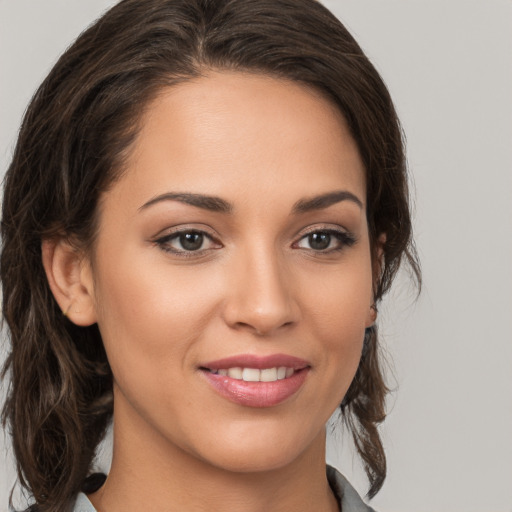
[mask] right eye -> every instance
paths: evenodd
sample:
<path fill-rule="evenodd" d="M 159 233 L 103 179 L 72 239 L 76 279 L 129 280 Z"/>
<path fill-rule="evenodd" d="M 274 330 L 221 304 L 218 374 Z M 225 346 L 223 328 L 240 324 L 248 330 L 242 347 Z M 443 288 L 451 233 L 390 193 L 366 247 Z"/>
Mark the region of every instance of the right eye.
<path fill-rule="evenodd" d="M 217 242 L 206 232 L 198 230 L 180 230 L 159 238 L 155 242 L 162 250 L 181 256 L 193 255 L 190 253 L 200 253 L 212 249 L 220 248 L 222 246 Z"/>

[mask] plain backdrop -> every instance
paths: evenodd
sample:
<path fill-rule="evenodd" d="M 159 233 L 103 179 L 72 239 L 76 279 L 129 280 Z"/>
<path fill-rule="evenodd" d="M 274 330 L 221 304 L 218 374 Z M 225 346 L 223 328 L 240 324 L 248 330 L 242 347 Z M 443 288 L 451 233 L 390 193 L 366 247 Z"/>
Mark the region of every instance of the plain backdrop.
<path fill-rule="evenodd" d="M 406 275 L 401 275 L 397 286 L 383 306 L 379 321 L 385 349 L 392 363 L 389 378 L 394 391 L 389 402 L 390 414 L 382 430 L 388 457 L 388 479 L 372 506 L 381 512 L 512 512 L 512 206 L 512 0 L 325 0 L 325 4 L 345 23 L 382 74 L 391 91 L 406 132 L 415 203 L 415 230 L 424 273 L 424 291 L 417 302 Z M 114 3 L 109 0 L 0 0 L 0 172 L 6 172 L 20 120 L 30 97 L 59 55 L 92 20 Z M 329 439 L 327 457 L 365 494 L 366 484 L 350 443 L 339 429 Z M 7 442 L 0 444 L 0 511 L 7 510 L 8 493 L 15 479 Z M 100 465 L 108 469 L 108 440 L 100 453 Z"/>

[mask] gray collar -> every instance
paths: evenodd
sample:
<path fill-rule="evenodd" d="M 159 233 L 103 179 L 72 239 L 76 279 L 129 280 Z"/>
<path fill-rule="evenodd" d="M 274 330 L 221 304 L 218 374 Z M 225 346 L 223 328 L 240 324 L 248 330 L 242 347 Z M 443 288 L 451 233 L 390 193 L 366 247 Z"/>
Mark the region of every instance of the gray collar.
<path fill-rule="evenodd" d="M 327 466 L 327 478 L 332 489 L 340 503 L 341 512 L 375 512 L 375 510 L 364 503 L 357 492 L 343 475 L 334 468 L 330 466 Z"/>

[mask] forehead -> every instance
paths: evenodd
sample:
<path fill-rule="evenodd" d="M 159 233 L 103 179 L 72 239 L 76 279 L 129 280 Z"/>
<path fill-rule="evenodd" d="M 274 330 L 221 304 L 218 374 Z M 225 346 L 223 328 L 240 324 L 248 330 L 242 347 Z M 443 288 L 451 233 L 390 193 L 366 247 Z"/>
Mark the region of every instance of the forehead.
<path fill-rule="evenodd" d="M 140 195 L 160 194 L 166 188 L 189 192 L 196 191 L 221 196 L 240 193 L 240 187 L 263 194 L 261 200 L 277 188 L 301 196 L 325 192 L 333 188 L 348 188 L 365 202 L 364 168 L 356 145 L 338 108 L 316 90 L 298 83 L 261 75 L 236 72 L 212 72 L 206 76 L 163 89 L 152 102 L 142 118 L 141 127 L 127 162 L 127 173 Z"/>

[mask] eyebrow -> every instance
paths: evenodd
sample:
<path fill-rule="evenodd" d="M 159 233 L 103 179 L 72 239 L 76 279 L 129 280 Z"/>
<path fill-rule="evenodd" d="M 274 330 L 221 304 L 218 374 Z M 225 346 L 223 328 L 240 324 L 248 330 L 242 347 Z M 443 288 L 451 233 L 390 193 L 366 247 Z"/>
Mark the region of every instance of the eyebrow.
<path fill-rule="evenodd" d="M 343 190 L 339 191 L 330 192 L 306 199 L 301 199 L 294 204 L 292 211 L 295 214 L 308 212 L 327 208 L 332 205 L 344 201 L 350 201 L 354 203 L 362 209 L 363 209 L 363 202 L 355 195 L 348 191 Z"/>
<path fill-rule="evenodd" d="M 213 212 L 227 214 L 232 213 L 233 207 L 230 203 L 220 197 L 193 193 L 175 193 L 169 192 L 154 197 L 142 205 L 139 209 L 139 211 L 143 210 L 157 203 L 165 201 L 176 201 Z M 350 201 L 354 203 L 362 209 L 363 205 L 362 201 L 355 195 L 351 192 L 342 190 L 325 193 L 320 195 L 305 199 L 301 199 L 295 203 L 292 209 L 292 214 L 299 214 L 317 210 L 325 209 L 334 204 L 344 201 Z"/>
<path fill-rule="evenodd" d="M 164 193 L 166 194 L 159 195 L 151 199 L 139 208 L 139 211 L 147 208 L 159 202 L 172 200 L 180 202 L 203 209 L 214 212 L 223 213 L 231 213 L 233 208 L 232 205 L 223 199 L 215 196 L 210 196 L 201 194 L 187 193 Z"/>

